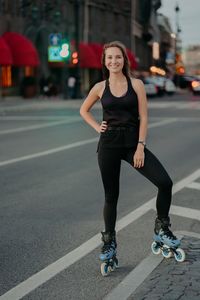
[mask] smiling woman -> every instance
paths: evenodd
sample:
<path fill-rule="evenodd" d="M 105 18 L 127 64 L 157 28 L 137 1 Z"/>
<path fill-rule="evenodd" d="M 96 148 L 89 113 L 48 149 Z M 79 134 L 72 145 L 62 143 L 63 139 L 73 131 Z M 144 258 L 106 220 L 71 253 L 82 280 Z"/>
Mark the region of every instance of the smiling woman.
<path fill-rule="evenodd" d="M 156 207 L 157 211 L 157 217 L 155 223 L 155 235 L 154 239 L 156 244 L 164 244 L 175 249 L 179 246 L 180 242 L 169 229 L 170 224 L 169 217 L 169 210 L 171 202 L 172 188 L 172 181 L 164 168 L 157 158 L 146 148 L 147 122 L 147 103 L 145 91 L 143 83 L 139 80 L 130 77 L 130 73 L 129 62 L 125 46 L 121 43 L 116 41 L 106 44 L 104 47 L 102 57 L 102 67 L 105 80 L 96 84 L 91 90 L 81 107 L 80 113 L 84 120 L 100 134 L 100 137 L 97 150 L 98 154 L 98 161 L 105 192 L 105 202 L 103 211 L 105 226 L 105 231 L 102 232 L 102 240 L 104 244 L 102 250 L 100 257 L 102 261 L 101 270 L 103 276 L 107 275 L 109 271 L 116 267 L 118 263 L 116 256 L 116 250 L 117 246 L 115 229 L 117 214 L 117 206 L 119 194 L 119 184 L 121 161 L 125 161 L 137 170 L 154 184 L 158 187 L 158 191 Z M 90 112 L 90 110 L 99 99 L 101 101 L 103 112 L 103 121 L 99 125 Z"/>

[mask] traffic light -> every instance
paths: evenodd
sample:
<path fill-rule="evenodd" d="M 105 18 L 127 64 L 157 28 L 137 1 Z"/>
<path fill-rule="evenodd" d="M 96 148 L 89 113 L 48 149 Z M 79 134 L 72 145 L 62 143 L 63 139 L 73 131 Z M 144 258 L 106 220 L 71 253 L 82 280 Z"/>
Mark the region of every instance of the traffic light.
<path fill-rule="evenodd" d="M 77 64 L 79 60 L 78 56 L 78 52 L 76 51 L 75 50 L 72 54 L 72 63 L 73 65 Z"/>
<path fill-rule="evenodd" d="M 70 43 L 68 41 L 64 40 L 63 40 L 61 45 L 60 56 L 64 59 L 62 60 L 66 60 L 70 58 Z"/>

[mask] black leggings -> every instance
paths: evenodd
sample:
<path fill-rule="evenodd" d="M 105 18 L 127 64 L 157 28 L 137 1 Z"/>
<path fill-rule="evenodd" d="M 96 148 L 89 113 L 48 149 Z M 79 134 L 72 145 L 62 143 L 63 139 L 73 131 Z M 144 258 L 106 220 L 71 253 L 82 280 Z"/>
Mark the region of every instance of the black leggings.
<path fill-rule="evenodd" d="M 117 213 L 117 205 L 119 194 L 119 183 L 121 160 L 125 160 L 126 161 L 133 166 L 133 158 L 135 149 L 125 148 L 105 148 L 99 147 L 98 152 L 98 161 L 101 173 L 104 188 L 105 192 L 105 203 L 103 212 L 105 225 L 105 230 L 112 232 L 116 229 L 115 228 Z M 173 184 L 171 179 L 166 171 L 158 159 L 145 147 L 145 156 L 144 167 L 135 169 L 139 172 L 152 182 L 158 188 L 158 192 L 157 197 L 156 206 L 158 218 L 163 218 L 168 217 L 170 206 L 171 205 L 172 187 Z"/>

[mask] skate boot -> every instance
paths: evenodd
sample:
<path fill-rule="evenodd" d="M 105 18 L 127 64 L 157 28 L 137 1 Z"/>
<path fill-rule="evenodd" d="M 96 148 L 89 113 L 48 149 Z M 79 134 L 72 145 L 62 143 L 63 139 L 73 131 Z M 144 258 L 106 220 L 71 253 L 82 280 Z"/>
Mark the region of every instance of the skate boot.
<path fill-rule="evenodd" d="M 104 244 L 102 247 L 100 256 L 99 257 L 102 262 L 101 267 L 101 274 L 104 276 L 106 276 L 118 266 L 118 261 L 116 257 L 117 252 L 116 247 L 117 249 L 116 236 L 115 232 L 101 232 L 102 236 L 102 240 Z"/>
<path fill-rule="evenodd" d="M 181 262 L 185 260 L 185 255 L 184 251 L 180 248 L 179 249 L 180 244 L 180 240 L 176 238 L 176 237 L 169 228 L 171 226 L 169 217 L 165 218 L 160 219 L 156 218 L 154 232 L 155 232 L 154 237 L 153 236 L 154 241 L 151 246 L 152 252 L 155 254 L 160 254 L 162 251 L 162 255 L 166 258 L 170 258 L 173 254 L 177 261 Z"/>

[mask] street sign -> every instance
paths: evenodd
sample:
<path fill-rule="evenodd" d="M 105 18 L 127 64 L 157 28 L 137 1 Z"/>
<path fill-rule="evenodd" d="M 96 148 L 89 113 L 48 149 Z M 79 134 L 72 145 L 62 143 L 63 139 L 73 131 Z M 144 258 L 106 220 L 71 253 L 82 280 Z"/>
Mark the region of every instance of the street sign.
<path fill-rule="evenodd" d="M 51 33 L 49 36 L 49 45 L 52 46 L 57 46 L 61 45 L 62 38 L 62 34 L 60 33 Z"/>
<path fill-rule="evenodd" d="M 49 46 L 48 49 L 48 61 L 51 62 L 62 62 L 63 60 L 63 59 L 60 54 L 61 50 L 61 46 Z"/>

